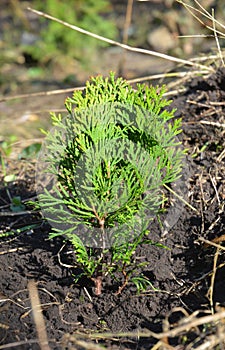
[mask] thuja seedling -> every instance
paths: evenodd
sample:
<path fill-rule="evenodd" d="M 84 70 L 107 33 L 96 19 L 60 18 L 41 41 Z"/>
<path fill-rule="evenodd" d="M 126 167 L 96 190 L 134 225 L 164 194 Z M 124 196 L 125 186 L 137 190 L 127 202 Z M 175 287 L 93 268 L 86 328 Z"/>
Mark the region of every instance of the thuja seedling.
<path fill-rule="evenodd" d="M 128 282 L 133 282 L 139 292 L 152 283 L 139 272 L 144 263 L 134 257 L 137 247 L 144 243 L 157 245 L 163 248 L 161 244 L 153 242 L 150 238 L 149 225 L 154 216 L 159 214 L 161 204 L 165 199 L 162 195 L 162 186 L 175 181 L 181 174 L 183 153 L 175 136 L 180 133 L 181 120 L 173 119 L 175 113 L 166 109 L 170 102 L 163 97 L 166 87 L 150 87 L 138 84 L 135 90 L 124 80 L 111 73 L 108 78 L 96 77 L 87 82 L 85 91 L 75 91 L 72 97 L 67 99 L 65 104 L 69 115 L 63 119 L 61 115 L 52 114 L 53 129 L 46 133 L 46 139 L 39 160 L 37 175 L 39 189 L 45 187 L 39 197 L 40 206 L 53 227 L 49 238 L 62 235 L 72 243 L 76 258 L 76 265 L 94 282 L 96 295 L 102 294 L 102 284 L 106 274 L 120 281 L 119 294 Z"/>

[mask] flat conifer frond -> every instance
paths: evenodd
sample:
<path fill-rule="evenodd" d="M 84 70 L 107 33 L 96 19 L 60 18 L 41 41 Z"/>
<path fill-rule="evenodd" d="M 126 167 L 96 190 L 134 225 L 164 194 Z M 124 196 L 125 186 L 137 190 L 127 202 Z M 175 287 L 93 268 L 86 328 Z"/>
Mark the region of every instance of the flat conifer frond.
<path fill-rule="evenodd" d="M 63 235 L 73 244 L 77 259 L 77 263 L 98 285 L 105 274 L 115 270 L 115 262 L 121 261 L 123 276 L 128 265 L 134 265 L 133 272 L 137 266 L 132 262 L 134 253 L 138 245 L 145 241 L 152 244 L 151 240 L 146 240 L 149 224 L 159 212 L 161 205 L 165 199 L 162 195 L 162 186 L 174 181 L 180 176 L 182 168 L 182 160 L 184 153 L 176 136 L 181 132 L 181 120 L 174 119 L 174 110 L 170 111 L 166 108 L 171 103 L 163 97 L 165 87 L 150 87 L 143 85 L 138 85 L 136 91 L 122 78 L 116 79 L 114 73 L 110 73 L 110 77 L 104 78 L 100 76 L 96 77 L 87 82 L 85 91 L 75 91 L 72 97 L 67 99 L 65 104 L 69 114 L 65 119 L 60 115 L 52 114 L 53 129 L 47 135 L 42 154 L 42 163 L 46 163 L 45 172 L 49 174 L 51 180 L 43 193 L 39 195 L 40 204 L 47 218 L 53 226 L 51 237 Z"/>

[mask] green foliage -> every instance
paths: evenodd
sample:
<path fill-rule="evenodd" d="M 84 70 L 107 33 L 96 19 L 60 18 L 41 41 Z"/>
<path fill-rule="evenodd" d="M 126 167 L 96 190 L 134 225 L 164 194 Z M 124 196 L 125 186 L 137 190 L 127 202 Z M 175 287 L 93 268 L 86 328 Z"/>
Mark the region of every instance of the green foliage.
<path fill-rule="evenodd" d="M 0 151 L 1 155 L 3 155 L 7 157 L 9 157 L 11 154 L 13 150 L 13 144 L 17 141 L 17 137 L 14 135 L 10 135 L 9 137 L 1 142 L 0 143 Z"/>
<path fill-rule="evenodd" d="M 53 21 L 45 20 L 40 33 L 40 39 L 33 46 L 26 46 L 26 52 L 30 53 L 34 58 L 44 63 L 51 61 L 56 61 L 65 64 L 65 60 L 68 58 L 74 58 L 85 64 L 90 63 L 93 56 L 101 47 L 105 47 L 107 44 L 72 30 L 60 24 Z M 96 0 L 77 0 L 79 1 L 68 0 L 64 2 L 60 0 L 49 0 L 45 1 L 35 0 L 33 3 L 33 7 L 68 23 L 74 25 L 81 27 L 83 29 L 93 32 L 97 34 L 106 36 L 112 39 L 116 37 L 116 28 L 114 24 L 111 20 L 104 17 L 103 14 L 109 14 L 110 8 L 110 2 L 106 0 L 94 1 Z"/>
<path fill-rule="evenodd" d="M 0 143 L 0 163 L 2 170 L 2 174 L 4 178 L 4 183 L 10 182 L 15 180 L 16 176 L 15 174 L 7 174 L 6 164 L 5 163 L 5 159 L 10 156 L 13 150 L 13 145 L 17 139 L 18 138 L 14 135 L 10 135 L 9 137 L 1 142 Z"/>
<path fill-rule="evenodd" d="M 42 225 L 38 224 L 32 224 L 30 225 L 26 225 L 21 228 L 17 229 L 16 228 L 12 229 L 7 227 L 5 230 L 0 230 L 0 238 L 7 237 L 14 235 L 26 234 L 30 234 L 34 231 L 33 230 L 38 228 Z"/>
<path fill-rule="evenodd" d="M 7 138 L 0 142 L 0 163 L 2 170 L 2 174 L 4 177 L 4 182 L 7 183 L 15 180 L 17 175 L 13 174 L 7 174 L 6 162 L 7 158 L 9 158 L 13 152 L 14 150 L 13 146 L 17 140 L 17 136 L 13 135 L 11 135 L 7 137 Z M 41 146 L 41 143 L 32 143 L 31 145 L 27 146 L 21 150 L 21 151 L 18 155 L 18 159 L 28 159 L 35 158 L 40 150 Z"/>
<path fill-rule="evenodd" d="M 24 147 L 18 156 L 19 159 L 32 159 L 36 157 L 41 148 L 41 143 L 35 142 L 28 146 Z"/>
<path fill-rule="evenodd" d="M 20 212 L 25 210 L 25 205 L 22 203 L 21 198 L 20 196 L 16 196 L 12 197 L 11 205 L 10 206 L 10 210 L 13 212 Z"/>
<path fill-rule="evenodd" d="M 52 114 L 53 131 L 47 133 L 46 150 L 48 166 L 46 172 L 52 174 L 57 180 L 52 188 L 39 195 L 39 204 L 54 227 L 50 235 L 51 238 L 62 234 L 73 244 L 77 265 L 82 268 L 84 274 L 94 281 L 96 288 L 96 294 L 101 294 L 102 279 L 109 274 L 115 278 L 120 274 L 124 279 L 120 292 L 130 279 L 136 286 L 138 291 L 145 289 L 151 283 L 138 272 L 146 263 L 136 258 L 136 250 L 141 244 L 156 245 L 161 248 L 166 247 L 149 239 L 149 224 L 153 216 L 159 214 L 159 208 L 165 199 L 161 191 L 163 185 L 174 181 L 180 176 L 183 153 L 175 136 L 180 133 L 180 120 L 172 120 L 175 112 L 165 109 L 171 103 L 162 97 L 166 87 L 158 88 L 138 85 L 136 91 L 122 78 L 116 79 L 112 72 L 108 78 L 96 77 L 87 82 L 85 92 L 75 91 L 72 98 L 67 98 L 66 105 L 69 115 L 65 120 L 60 115 Z M 80 234 L 80 224 L 83 228 Z"/>

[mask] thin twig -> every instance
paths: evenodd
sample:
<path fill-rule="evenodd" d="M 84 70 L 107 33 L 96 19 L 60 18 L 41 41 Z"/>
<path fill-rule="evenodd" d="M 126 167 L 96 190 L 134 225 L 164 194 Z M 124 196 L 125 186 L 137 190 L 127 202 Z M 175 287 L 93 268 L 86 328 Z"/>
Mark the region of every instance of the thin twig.
<path fill-rule="evenodd" d="M 225 247 L 222 246 L 216 243 L 214 238 L 214 241 L 212 241 L 208 240 L 202 237 L 200 237 L 199 236 L 198 241 L 204 242 L 205 244 L 205 248 L 207 248 L 209 246 L 213 246 L 220 249 L 225 251 Z M 223 240 L 225 240 L 225 236 L 224 235 L 220 237 L 219 236 L 217 241 L 219 242 L 222 242 L 222 239 L 219 238 L 223 237 Z"/>
<path fill-rule="evenodd" d="M 197 67 L 201 69 L 203 69 L 207 71 L 214 71 L 213 67 L 208 67 L 203 65 L 179 58 L 165 54 L 154 51 L 138 48 L 132 47 L 128 45 L 120 43 L 114 40 L 104 37 L 83 29 L 77 26 L 68 23 L 54 17 L 43 12 L 28 7 L 28 10 L 38 15 L 48 19 L 52 20 L 65 26 L 69 28 L 97 39 L 112 45 L 118 46 L 129 51 L 141 53 L 157 57 L 168 60 L 174 62 L 179 63 L 190 66 Z"/>

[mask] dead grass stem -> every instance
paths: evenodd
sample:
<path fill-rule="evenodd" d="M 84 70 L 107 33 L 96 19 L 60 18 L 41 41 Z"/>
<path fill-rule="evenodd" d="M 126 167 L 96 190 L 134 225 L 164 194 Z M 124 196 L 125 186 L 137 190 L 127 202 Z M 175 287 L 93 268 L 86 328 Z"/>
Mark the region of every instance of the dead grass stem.
<path fill-rule="evenodd" d="M 39 297 L 38 290 L 36 286 L 36 283 L 32 280 L 31 279 L 28 283 L 28 287 L 31 304 L 34 320 L 36 327 L 38 339 L 41 350 L 50 350 L 50 346 L 49 348 L 47 333 L 43 316 Z"/>

